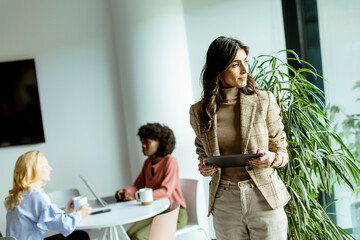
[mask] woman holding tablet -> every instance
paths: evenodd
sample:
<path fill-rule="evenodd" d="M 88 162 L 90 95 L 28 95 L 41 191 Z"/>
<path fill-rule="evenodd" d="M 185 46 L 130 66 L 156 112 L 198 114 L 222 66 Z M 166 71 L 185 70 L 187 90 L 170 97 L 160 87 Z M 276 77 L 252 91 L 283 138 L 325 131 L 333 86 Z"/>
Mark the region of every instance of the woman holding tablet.
<path fill-rule="evenodd" d="M 211 176 L 209 200 L 209 216 L 212 212 L 214 226 L 217 240 L 253 239 L 270 240 L 287 240 L 287 218 L 283 208 L 290 198 L 289 193 L 277 173 L 276 168 L 284 167 L 288 161 L 286 136 L 280 116 L 280 110 L 272 93 L 258 90 L 254 79 L 248 72 L 247 57 L 249 49 L 236 39 L 225 37 L 218 37 L 211 44 L 207 52 L 206 62 L 202 72 L 203 90 L 203 95 L 201 100 L 193 105 L 190 110 L 190 121 L 196 136 L 195 143 L 199 161 L 199 172 L 204 176 Z M 246 154 L 263 152 L 263 156 L 249 160 L 250 166 L 222 168 L 204 165 L 204 157 L 224 155 Z"/>

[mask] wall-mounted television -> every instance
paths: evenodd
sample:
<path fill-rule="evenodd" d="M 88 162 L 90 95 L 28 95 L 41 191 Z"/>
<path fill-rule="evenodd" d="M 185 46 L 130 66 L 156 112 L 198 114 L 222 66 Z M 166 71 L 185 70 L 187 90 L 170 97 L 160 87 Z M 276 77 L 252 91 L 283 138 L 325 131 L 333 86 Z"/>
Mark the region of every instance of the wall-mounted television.
<path fill-rule="evenodd" d="M 45 142 L 42 117 L 40 103 L 36 72 L 34 59 L 27 59 L 25 60 L 12 61 L 4 62 L 0 62 L 0 147 L 38 143 Z"/>

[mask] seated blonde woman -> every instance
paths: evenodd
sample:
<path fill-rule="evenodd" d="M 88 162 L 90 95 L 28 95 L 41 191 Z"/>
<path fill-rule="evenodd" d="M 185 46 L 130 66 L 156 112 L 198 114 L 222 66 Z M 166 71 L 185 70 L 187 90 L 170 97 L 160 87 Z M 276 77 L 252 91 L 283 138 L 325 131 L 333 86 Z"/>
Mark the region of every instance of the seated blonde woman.
<path fill-rule="evenodd" d="M 75 212 L 72 199 L 68 203 L 65 212 L 54 204 L 52 204 L 49 197 L 42 188 L 46 183 L 50 181 L 50 174 L 52 169 L 43 153 L 39 151 L 30 151 L 20 156 L 16 162 L 13 177 L 13 188 L 9 191 L 9 195 L 5 200 L 5 206 L 7 210 L 6 221 L 6 236 L 14 237 L 18 240 L 37 240 L 44 239 L 44 234 L 49 230 L 53 230 L 62 233 L 46 238 L 47 240 L 64 239 L 89 239 L 88 233 L 80 231 L 74 231 L 81 221 L 81 220 L 89 215 L 91 208 L 89 204 L 84 205 Z"/>

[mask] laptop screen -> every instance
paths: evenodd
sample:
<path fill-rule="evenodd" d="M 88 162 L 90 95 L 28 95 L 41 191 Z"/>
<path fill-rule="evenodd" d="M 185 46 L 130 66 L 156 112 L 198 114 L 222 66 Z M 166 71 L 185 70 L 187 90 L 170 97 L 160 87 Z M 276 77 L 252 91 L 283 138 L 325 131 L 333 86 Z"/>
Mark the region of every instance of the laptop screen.
<path fill-rule="evenodd" d="M 84 179 L 81 175 L 80 177 L 85 184 L 94 196 L 100 203 L 104 208 L 106 205 L 106 204 L 98 195 L 94 190 L 88 183 L 86 179 Z"/>

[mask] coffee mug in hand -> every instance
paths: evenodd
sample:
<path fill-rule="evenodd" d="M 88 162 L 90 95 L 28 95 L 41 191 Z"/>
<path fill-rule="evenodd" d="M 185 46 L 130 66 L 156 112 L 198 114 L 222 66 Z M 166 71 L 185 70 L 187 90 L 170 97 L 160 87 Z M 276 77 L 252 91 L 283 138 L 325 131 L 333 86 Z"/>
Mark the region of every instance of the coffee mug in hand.
<path fill-rule="evenodd" d="M 139 189 L 135 194 L 135 196 L 136 200 L 140 201 L 142 205 L 148 205 L 152 204 L 153 198 L 153 193 L 151 188 L 141 188 L 143 189 Z"/>
<path fill-rule="evenodd" d="M 82 205 L 83 207 L 83 205 L 88 203 L 87 197 L 77 196 L 79 197 L 74 197 L 73 200 L 75 211 L 77 211 Z"/>

